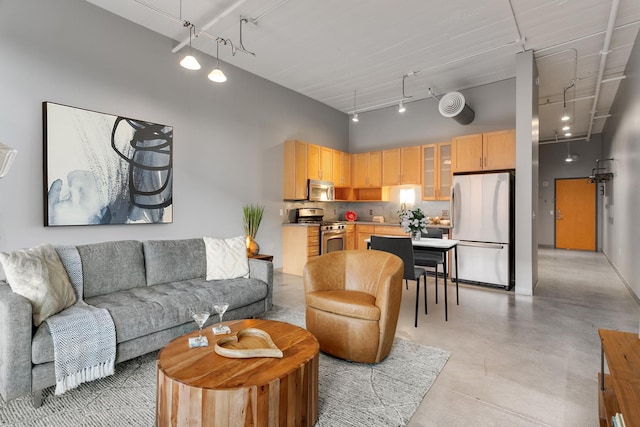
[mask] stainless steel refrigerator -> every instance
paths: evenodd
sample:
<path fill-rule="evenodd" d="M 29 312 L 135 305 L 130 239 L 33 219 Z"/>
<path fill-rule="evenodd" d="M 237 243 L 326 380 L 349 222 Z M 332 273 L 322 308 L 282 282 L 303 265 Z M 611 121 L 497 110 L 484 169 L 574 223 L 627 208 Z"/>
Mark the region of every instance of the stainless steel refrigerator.
<path fill-rule="evenodd" d="M 452 238 L 460 241 L 458 248 L 458 273 L 460 281 L 496 286 L 511 289 L 514 279 L 514 175 L 510 172 L 454 175 L 451 199 Z"/>

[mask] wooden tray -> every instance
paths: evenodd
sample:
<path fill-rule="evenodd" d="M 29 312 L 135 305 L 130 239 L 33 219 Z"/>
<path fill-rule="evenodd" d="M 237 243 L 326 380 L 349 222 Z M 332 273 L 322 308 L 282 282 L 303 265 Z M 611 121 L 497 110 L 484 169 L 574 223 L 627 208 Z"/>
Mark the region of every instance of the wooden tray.
<path fill-rule="evenodd" d="M 274 344 L 269 334 L 261 329 L 251 328 L 247 328 L 239 331 L 235 334 L 221 339 L 216 342 L 214 349 L 217 354 L 224 357 L 233 358 L 246 358 L 265 357 L 282 358 L 284 353 Z"/>

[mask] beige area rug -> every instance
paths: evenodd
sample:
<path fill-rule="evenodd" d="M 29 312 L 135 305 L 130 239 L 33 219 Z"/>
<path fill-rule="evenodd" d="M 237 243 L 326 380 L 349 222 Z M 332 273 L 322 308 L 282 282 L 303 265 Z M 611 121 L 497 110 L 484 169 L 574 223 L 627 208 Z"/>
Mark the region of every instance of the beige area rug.
<path fill-rule="evenodd" d="M 319 414 L 318 427 L 356 426 L 361 427 L 382 427 L 406 425 L 448 359 L 449 353 L 443 350 L 396 338 L 391 353 L 385 361 L 375 366 L 348 362 L 321 354 L 319 370 Z M 29 395 L 5 403 L 0 397 L 0 426 L 61 426 L 136 426 L 153 426 L 155 421 L 156 369 L 157 351 L 117 365 L 113 376 L 85 384 L 60 396 L 53 396 L 54 386 L 44 391 L 44 404 L 38 409 L 33 408 Z M 264 318 L 278 320 L 304 326 L 304 313 L 275 306 Z"/>

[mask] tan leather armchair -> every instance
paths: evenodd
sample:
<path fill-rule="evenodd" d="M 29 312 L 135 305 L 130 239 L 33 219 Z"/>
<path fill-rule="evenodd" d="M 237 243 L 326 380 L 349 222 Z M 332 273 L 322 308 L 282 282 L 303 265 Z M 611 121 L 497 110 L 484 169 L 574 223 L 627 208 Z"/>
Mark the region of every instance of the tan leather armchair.
<path fill-rule="evenodd" d="M 346 250 L 332 252 L 313 259 L 305 265 L 303 275 L 306 306 L 306 327 L 318 340 L 322 351 L 342 359 L 364 363 L 377 363 L 383 360 L 390 352 L 395 335 L 402 294 L 403 262 L 399 257 L 386 252 L 371 250 Z"/>

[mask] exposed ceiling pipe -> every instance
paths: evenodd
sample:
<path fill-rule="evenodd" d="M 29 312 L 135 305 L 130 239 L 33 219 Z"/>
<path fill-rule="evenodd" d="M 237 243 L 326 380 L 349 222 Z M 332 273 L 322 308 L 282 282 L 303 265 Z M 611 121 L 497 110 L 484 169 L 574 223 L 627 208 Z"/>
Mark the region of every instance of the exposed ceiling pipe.
<path fill-rule="evenodd" d="M 201 26 L 197 26 L 197 31 L 205 31 L 214 25 L 222 19 L 231 13 L 244 3 L 247 1 L 245 0 L 238 0 L 230 6 L 215 17 L 205 24 Z M 187 38 L 172 49 L 172 54 L 177 52 L 184 47 L 189 44 L 189 39 Z"/>
<path fill-rule="evenodd" d="M 588 95 L 590 96 L 585 96 L 576 98 L 566 99 L 566 101 L 561 101 L 563 100 L 557 101 L 552 101 L 554 102 L 549 101 L 542 103 L 537 104 L 540 106 L 549 106 L 559 104 L 563 104 L 563 102 L 569 103 L 573 103 L 581 101 L 589 100 L 594 98 L 594 95 Z"/>
<path fill-rule="evenodd" d="M 589 125 L 586 140 L 589 142 L 596 113 L 597 103 L 598 103 L 603 76 L 608 54 L 610 51 L 610 43 L 616 20 L 620 2 L 620 0 L 613 0 L 612 3 L 610 14 L 602 50 L 600 53 L 601 55 L 596 86 L 595 96 L 590 114 Z"/>
<path fill-rule="evenodd" d="M 525 51 L 525 41 L 526 39 L 522 36 L 516 17 L 511 0 L 508 1 L 512 18 L 516 28 L 516 30 L 518 34 L 518 39 L 516 40 L 516 44 L 520 45 L 521 49 L 521 53 Z"/>

